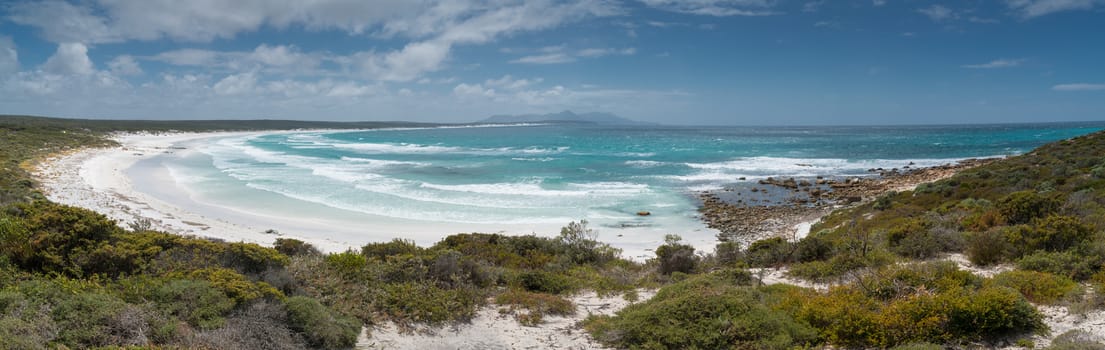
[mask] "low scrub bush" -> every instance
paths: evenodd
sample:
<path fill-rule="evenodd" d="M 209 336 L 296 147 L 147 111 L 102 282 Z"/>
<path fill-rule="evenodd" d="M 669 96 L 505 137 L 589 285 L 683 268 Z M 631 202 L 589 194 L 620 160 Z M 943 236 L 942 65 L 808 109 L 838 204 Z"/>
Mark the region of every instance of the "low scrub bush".
<path fill-rule="evenodd" d="M 307 256 L 314 256 L 321 255 L 321 253 L 317 248 L 310 244 L 297 239 L 283 238 L 277 238 L 274 243 L 274 249 L 281 253 L 290 257 L 306 255 Z"/>
<path fill-rule="evenodd" d="M 377 243 L 370 243 L 362 247 L 361 253 L 368 258 L 373 258 L 383 260 L 389 257 L 405 255 L 417 255 L 423 251 L 423 249 L 410 240 L 399 239 L 395 239 L 389 242 Z"/>
<path fill-rule="evenodd" d="M 666 287 L 650 300 L 629 306 L 612 316 L 592 316 L 585 321 L 585 328 L 598 340 L 608 345 L 620 348 L 663 349 L 735 349 L 746 348 L 769 349 L 784 349 L 809 346 L 816 340 L 816 331 L 808 326 L 795 320 L 784 312 L 770 307 L 762 301 L 772 297 L 763 289 L 735 282 L 733 273 L 692 276 L 681 282 Z M 745 271 L 744 276 L 750 277 Z"/>
<path fill-rule="evenodd" d="M 794 246 L 781 237 L 776 237 L 756 241 L 751 244 L 747 250 L 746 255 L 746 260 L 750 266 L 757 267 L 765 267 L 776 266 L 788 262 L 794 250 Z"/>
<path fill-rule="evenodd" d="M 567 316 L 575 314 L 576 308 L 572 302 L 559 296 L 542 293 L 536 293 L 519 290 L 510 290 L 496 296 L 494 303 L 510 307 L 502 311 L 507 312 L 514 313 L 517 320 L 522 324 L 528 326 L 536 326 L 542 322 L 544 316 L 548 315 Z M 529 311 L 524 313 L 519 311 L 520 308 Z"/>
<path fill-rule="evenodd" d="M 76 294 L 61 300 L 52 308 L 51 313 L 53 318 L 57 325 L 58 333 L 55 342 L 76 348 L 104 346 L 120 343 L 120 338 L 128 329 L 118 320 L 126 307 L 126 303 L 116 297 L 98 292 Z"/>
<path fill-rule="evenodd" d="M 1034 191 L 1021 191 L 1011 193 L 1006 196 L 999 199 L 995 205 L 1006 221 L 1011 224 L 1026 224 L 1037 218 L 1043 218 L 1054 213 L 1059 209 L 1061 202 L 1052 197 L 1039 195 Z"/>
<path fill-rule="evenodd" d="M 1083 255 L 1073 251 L 1054 252 L 1042 251 L 1037 252 L 1027 255 L 1017 260 L 1016 264 L 1019 269 L 1026 270 L 1044 272 L 1067 277 L 1076 280 L 1083 280 L 1087 279 L 1100 269 L 1104 262 L 1100 256 L 1094 255 Z"/>
<path fill-rule="evenodd" d="M 361 272 L 367 265 L 367 260 L 365 256 L 351 251 L 326 255 L 325 260 L 328 265 L 343 274 L 355 274 Z"/>
<path fill-rule="evenodd" d="M 1055 275 L 1045 272 L 1013 270 L 994 275 L 991 281 L 994 285 L 1011 288 L 1019 292 L 1030 301 L 1042 304 L 1053 304 L 1067 298 L 1071 298 L 1081 293 L 1081 289 L 1077 283 L 1066 277 Z"/>
<path fill-rule="evenodd" d="M 195 332 L 185 331 L 175 335 L 176 339 L 171 344 L 170 348 L 176 347 L 202 349 L 256 349 L 291 350 L 308 348 L 303 334 L 299 334 L 288 327 L 287 311 L 282 303 L 268 300 L 262 300 L 248 305 L 236 311 L 229 317 L 225 326 L 219 328 Z"/>
<path fill-rule="evenodd" d="M 810 297 L 804 301 L 798 301 L 800 306 L 795 312 L 796 318 L 819 330 L 820 337 L 824 342 L 838 346 L 863 348 L 886 347 L 921 342 L 956 343 L 971 341 L 994 341 L 1010 335 L 1029 333 L 1045 330 L 1041 316 L 1017 291 L 1002 287 L 976 287 L 971 283 L 960 285 L 952 279 L 942 283 L 939 278 L 936 283 L 945 285 L 935 289 L 922 285 L 910 286 L 911 282 L 895 278 L 898 288 L 894 289 L 895 298 L 880 299 L 878 289 L 870 289 L 861 282 L 854 285 L 833 288 L 827 293 Z"/>
<path fill-rule="evenodd" d="M 163 313 L 173 316 L 187 322 L 194 327 L 201 329 L 212 329 L 224 326 L 225 316 L 235 307 L 235 302 L 222 291 L 206 281 L 181 279 L 170 281 L 154 291 L 150 296 L 151 299 Z"/>
<path fill-rule="evenodd" d="M 1092 228 L 1084 224 L 1077 218 L 1069 216 L 1053 215 L 1036 222 L 1030 235 L 1011 237 L 1011 241 L 1015 244 L 1023 243 L 1028 252 L 1037 250 L 1060 251 L 1070 249 L 1091 238 L 1093 233 Z"/>
<path fill-rule="evenodd" d="M 289 297 L 285 302 L 288 324 L 291 329 L 301 333 L 306 339 L 308 344 L 315 347 L 327 349 L 348 348 L 354 346 L 362 326 L 358 321 L 350 317 L 338 313 L 324 306 L 315 299 L 301 296 Z"/>
<path fill-rule="evenodd" d="M 966 236 L 966 256 L 973 264 L 981 266 L 986 266 L 1003 262 L 1014 250 L 1013 246 L 1006 237 L 1006 229 L 1002 228 L 992 228 L 982 232 L 973 232 Z"/>
<path fill-rule="evenodd" d="M 681 243 L 681 237 L 674 235 L 666 235 L 664 244 L 658 247 L 655 251 L 659 264 L 659 270 L 661 274 L 669 275 L 676 272 L 685 273 L 689 273 L 694 271 L 698 263 L 698 258 L 695 254 L 695 250 L 693 246 Z"/>
<path fill-rule="evenodd" d="M 211 286 L 223 292 L 237 304 L 242 304 L 262 297 L 284 299 L 283 293 L 264 282 L 254 282 L 233 270 L 224 268 L 209 268 L 190 272 L 186 277 L 190 279 L 205 281 L 209 282 Z"/>
<path fill-rule="evenodd" d="M 564 276 L 543 271 L 527 271 L 518 275 L 518 284 L 527 291 L 554 294 L 559 294 L 571 291 L 575 289 L 570 279 Z"/>

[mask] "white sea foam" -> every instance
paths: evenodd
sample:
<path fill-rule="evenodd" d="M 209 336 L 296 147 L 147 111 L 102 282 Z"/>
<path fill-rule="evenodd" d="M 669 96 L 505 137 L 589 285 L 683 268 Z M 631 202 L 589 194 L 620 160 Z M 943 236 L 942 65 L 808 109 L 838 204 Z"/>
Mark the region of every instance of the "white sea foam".
<path fill-rule="evenodd" d="M 511 160 L 520 161 L 543 162 L 547 162 L 556 160 L 559 158 L 549 157 L 513 157 L 515 158 L 511 158 Z"/>
<path fill-rule="evenodd" d="M 814 158 L 810 159 L 798 158 L 766 157 L 746 157 L 723 162 L 707 163 L 685 163 L 686 166 L 697 169 L 728 171 L 742 171 L 760 173 L 770 175 L 796 175 L 813 173 L 829 175 L 848 173 L 862 172 L 872 168 L 901 168 L 913 163 L 912 167 L 923 167 L 954 163 L 961 159 L 912 159 L 892 160 L 886 159 L 858 160 L 836 159 L 830 158 L 822 159 Z"/>
<path fill-rule="evenodd" d="M 398 144 L 380 143 L 332 143 L 334 147 L 353 150 L 364 153 L 383 154 L 407 154 L 430 153 L 442 153 L 459 152 L 464 150 L 463 148 L 455 147 L 414 144 L 410 144 L 402 143 Z"/>
<path fill-rule="evenodd" d="M 385 160 L 343 156 L 339 159 L 346 162 L 360 163 L 378 167 L 401 166 L 418 166 L 418 167 L 431 165 L 430 163 L 422 162 L 407 161 Z"/>
<path fill-rule="evenodd" d="M 656 161 L 644 160 L 631 160 L 623 163 L 629 166 L 637 168 L 650 168 L 662 166 L 668 164 L 668 163 Z"/>
<path fill-rule="evenodd" d="M 537 183 L 505 183 L 448 185 L 424 183 L 419 187 L 443 191 L 462 192 L 484 194 L 521 196 L 561 197 L 572 196 L 579 197 L 583 196 L 604 195 L 608 196 L 615 195 L 628 195 L 646 192 L 648 189 L 647 185 L 616 182 L 603 182 L 599 183 L 575 184 L 567 184 L 564 189 L 548 189 Z"/>

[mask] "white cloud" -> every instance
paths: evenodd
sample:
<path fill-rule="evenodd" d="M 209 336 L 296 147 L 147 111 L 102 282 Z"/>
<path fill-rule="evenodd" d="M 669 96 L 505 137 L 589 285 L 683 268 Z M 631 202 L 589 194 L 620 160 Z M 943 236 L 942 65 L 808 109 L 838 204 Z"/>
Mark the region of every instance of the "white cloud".
<path fill-rule="evenodd" d="M 510 75 L 505 75 L 498 79 L 487 79 L 484 84 L 489 87 L 494 87 L 503 88 L 509 90 L 518 90 L 536 84 L 540 83 L 544 80 L 542 78 L 528 79 L 515 79 Z"/>
<path fill-rule="evenodd" d="M 160 53 L 150 58 L 175 65 L 186 66 L 202 66 L 206 67 L 215 65 L 219 59 L 220 53 L 214 51 L 198 49 L 179 49 Z"/>
<path fill-rule="evenodd" d="M 688 23 L 676 22 L 653 21 L 647 21 L 646 24 L 653 27 L 661 28 L 665 28 L 681 26 L 688 26 Z"/>
<path fill-rule="evenodd" d="M 575 62 L 580 58 L 595 58 L 613 55 L 633 55 L 637 52 L 636 48 L 588 48 L 577 50 L 573 52 L 568 52 L 563 45 L 558 46 L 550 46 L 544 47 L 538 50 L 542 54 L 524 56 L 520 58 L 510 61 L 510 63 L 537 64 L 555 64 Z"/>
<path fill-rule="evenodd" d="M 350 0 L 251 0 L 233 1 L 211 0 L 176 1 L 162 0 L 93 0 L 72 3 L 58 0 L 20 3 L 9 8 L 9 20 L 38 28 L 48 40 L 59 42 L 97 43 L 168 39 L 195 42 L 204 42 L 268 28 L 282 29 L 293 26 L 315 31 L 338 30 L 353 35 L 371 35 L 388 38 L 401 37 L 409 40 L 402 48 L 388 51 L 365 51 L 346 57 L 334 57 L 347 66 L 355 66 L 362 76 L 389 81 L 408 81 L 440 69 L 447 63 L 451 50 L 457 45 L 479 45 L 522 32 L 545 30 L 585 18 L 620 14 L 622 10 L 611 0 L 579 0 L 563 1 L 541 0 L 489 0 L 427 1 L 393 0 L 372 1 Z M 291 46 L 261 46 L 250 53 L 187 49 L 165 52 L 150 58 L 174 64 L 208 67 L 217 66 L 239 71 L 256 69 L 259 65 L 269 68 L 262 73 L 275 72 L 291 74 L 315 70 L 321 61 L 319 54 L 306 54 Z"/>
<path fill-rule="evenodd" d="M 954 11 L 947 7 L 938 4 L 934 4 L 934 5 L 924 8 L 917 9 L 917 13 L 918 12 L 928 17 L 934 21 L 938 22 L 956 18 L 957 16 Z"/>
<path fill-rule="evenodd" d="M 297 47 L 290 45 L 282 45 L 270 46 L 263 43 L 248 55 L 249 59 L 270 66 L 292 66 L 305 67 L 303 66 L 313 67 L 319 64 L 317 57 L 300 52 Z"/>
<path fill-rule="evenodd" d="M 980 64 L 976 64 L 964 65 L 960 67 L 966 68 L 973 69 L 985 69 L 1006 68 L 1010 68 L 1019 66 L 1026 60 L 1022 59 L 997 59 L 992 61 Z"/>
<path fill-rule="evenodd" d="M 820 0 L 822 1 L 817 1 L 807 2 L 803 4 L 802 11 L 805 12 L 817 12 L 824 3 L 824 0 Z"/>
<path fill-rule="evenodd" d="M 108 62 L 108 67 L 111 72 L 116 75 L 137 75 L 142 74 L 142 70 L 139 65 L 131 55 L 120 55 Z"/>
<path fill-rule="evenodd" d="M 1105 0 L 1006 0 L 1007 6 L 1023 18 L 1032 18 L 1058 12 L 1077 10 L 1088 10 L 1092 9 L 1096 6 L 1105 4 Z"/>
<path fill-rule="evenodd" d="M 648 6 L 668 11 L 681 13 L 722 17 L 733 16 L 761 16 L 778 14 L 779 13 L 771 10 L 777 3 L 773 0 L 639 0 Z"/>
<path fill-rule="evenodd" d="M 967 20 L 973 23 L 988 24 L 996 24 L 1000 23 L 1000 21 L 996 19 L 979 17 L 975 16 L 971 16 Z"/>
<path fill-rule="evenodd" d="M 1054 85 L 1051 90 L 1060 91 L 1098 91 L 1105 90 L 1105 84 L 1078 83 L 1072 83 L 1068 84 L 1064 84 Z"/>
<path fill-rule="evenodd" d="M 47 39 L 58 42 L 80 42 L 91 43 L 167 39 L 184 41 L 205 42 L 221 38 L 232 38 L 241 33 L 268 28 L 283 29 L 294 25 L 313 31 L 338 30 L 354 35 L 369 34 L 387 37 L 398 36 L 419 39 L 440 37 L 448 41 L 476 43 L 488 41 L 503 33 L 551 28 L 563 22 L 590 16 L 607 16 L 621 13 L 620 8 L 607 0 L 537 1 L 511 0 L 465 0 L 459 1 L 387 0 L 366 1 L 356 0 L 243 0 L 239 1 L 205 0 L 178 1 L 164 0 L 97 0 L 72 3 L 60 0 L 47 0 L 38 2 L 23 2 L 10 7 L 9 18 L 16 23 L 38 27 Z"/>
<path fill-rule="evenodd" d="M 886 4 L 886 0 L 872 0 L 872 1 L 873 6 L 880 7 L 878 6 L 883 6 Z"/>
<path fill-rule="evenodd" d="M 480 84 L 472 84 L 460 83 L 453 89 L 453 93 L 458 96 L 465 97 L 479 96 L 492 98 L 496 96 L 495 90 L 490 88 L 485 88 Z"/>
<path fill-rule="evenodd" d="M 397 81 L 409 81 L 417 78 L 424 73 L 438 70 L 449 55 L 451 45 L 445 42 L 437 41 L 427 41 L 408 44 L 402 50 L 390 52 L 381 56 L 370 55 L 364 63 L 368 73 L 382 80 Z"/>
<path fill-rule="evenodd" d="M 532 55 L 523 57 L 510 61 L 510 63 L 537 64 L 552 64 L 567 63 L 576 61 L 575 57 L 569 55 L 565 53 L 547 53 L 549 54 Z"/>
<path fill-rule="evenodd" d="M 213 90 L 216 94 L 223 95 L 239 95 L 254 92 L 257 82 L 257 75 L 253 72 L 229 75 L 218 82 L 213 86 Z"/>
<path fill-rule="evenodd" d="M 20 68 L 17 49 L 13 41 L 7 36 L 0 35 L 0 76 L 18 72 Z"/>
<path fill-rule="evenodd" d="M 49 58 L 42 66 L 43 70 L 49 73 L 64 75 L 86 75 L 94 72 L 93 64 L 87 55 L 87 47 L 80 43 L 61 43 L 58 47 L 54 55 Z"/>
<path fill-rule="evenodd" d="M 609 48 L 589 48 L 587 49 L 579 50 L 576 54 L 576 56 L 581 57 L 599 57 L 611 55 L 632 55 L 636 54 L 636 48 L 625 48 L 621 49 Z"/>

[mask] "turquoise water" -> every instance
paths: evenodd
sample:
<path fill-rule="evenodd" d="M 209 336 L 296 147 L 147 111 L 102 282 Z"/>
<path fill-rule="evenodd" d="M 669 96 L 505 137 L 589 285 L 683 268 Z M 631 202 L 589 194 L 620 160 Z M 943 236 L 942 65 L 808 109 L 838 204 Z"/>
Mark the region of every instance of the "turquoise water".
<path fill-rule="evenodd" d="M 1045 143 L 1104 129 L 1105 124 L 1062 124 L 899 127 L 628 127 L 552 125 L 278 133 L 214 139 L 192 146 L 192 155 L 160 158 L 180 185 L 201 200 L 229 207 L 248 207 L 256 211 L 294 208 L 298 205 L 414 225 L 441 224 L 450 227 L 526 224 L 562 225 L 574 220 L 587 219 L 593 226 L 616 230 L 627 227 L 647 227 L 657 232 L 676 233 L 703 229 L 697 218 L 694 192 L 750 183 L 771 176 L 866 175 L 871 168 L 899 168 L 913 163 L 917 166 L 944 164 L 963 158 L 1022 154 Z M 642 218 L 634 213 L 648 210 L 654 215 Z"/>

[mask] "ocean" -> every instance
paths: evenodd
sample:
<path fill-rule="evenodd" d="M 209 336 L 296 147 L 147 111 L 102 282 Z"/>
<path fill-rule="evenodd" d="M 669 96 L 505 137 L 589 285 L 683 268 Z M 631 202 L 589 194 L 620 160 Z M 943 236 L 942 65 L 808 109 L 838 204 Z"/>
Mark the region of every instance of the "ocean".
<path fill-rule="evenodd" d="M 709 127 L 545 125 L 446 127 L 438 128 L 284 132 L 207 139 L 180 146 L 183 150 L 150 158 L 127 173 L 136 178 L 155 166 L 166 170 L 175 184 L 171 189 L 153 182 L 135 181 L 135 189 L 175 202 L 184 197 L 197 210 L 220 219 L 237 220 L 248 215 L 253 222 L 271 220 L 274 228 L 298 218 L 345 230 L 340 239 L 359 243 L 405 237 L 429 245 L 448 234 L 477 231 L 555 235 L 560 227 L 572 221 L 587 220 L 600 238 L 637 254 L 656 246 L 669 233 L 680 234 L 699 247 L 710 247 L 715 232 L 704 227 L 697 215 L 697 192 L 749 185 L 765 177 L 868 176 L 872 168 L 939 165 L 966 158 L 1010 156 L 1026 152 L 1046 143 L 1102 130 L 1105 123 L 1056 123 L 1050 124 L 851 127 Z M 307 231 L 302 224 L 289 230 Z"/>

